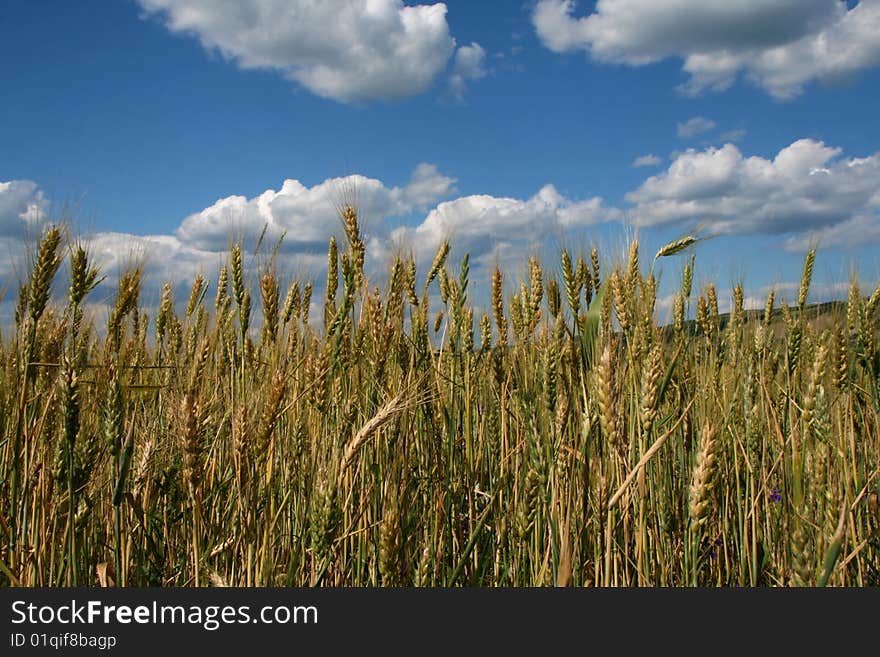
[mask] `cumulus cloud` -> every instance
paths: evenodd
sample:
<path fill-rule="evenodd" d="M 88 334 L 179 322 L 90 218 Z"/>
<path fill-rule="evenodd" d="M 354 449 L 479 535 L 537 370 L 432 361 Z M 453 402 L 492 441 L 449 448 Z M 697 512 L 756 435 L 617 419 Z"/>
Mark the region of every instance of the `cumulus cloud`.
<path fill-rule="evenodd" d="M 801 139 L 784 148 L 772 159 L 744 156 L 734 144 L 699 151 L 691 149 L 679 155 L 662 174 L 650 177 L 637 189 L 627 195 L 627 200 L 635 204 L 633 215 L 639 226 L 682 224 L 701 228 L 715 234 L 775 234 L 796 233 L 802 236 L 825 235 L 834 243 L 842 245 L 849 226 L 876 226 L 880 212 L 880 152 L 864 158 L 842 158 L 841 150 L 810 139 Z M 878 234 L 875 228 L 866 231 L 858 239 Z M 789 242 L 792 248 L 801 243 L 799 238 Z"/>
<path fill-rule="evenodd" d="M 250 249 L 266 225 L 269 242 L 285 234 L 280 257 L 281 270 L 321 280 L 328 237 L 341 232 L 337 209 L 343 202 L 356 202 L 368 239 L 369 266 L 382 266 L 397 248 L 411 249 L 424 267 L 444 239 L 450 239 L 458 254 L 470 253 L 474 281 L 487 280 L 485 269 L 498 260 L 515 266 L 556 238 L 573 231 L 624 218 L 621 210 L 607 205 L 600 197 L 574 200 L 548 183 L 530 197 L 505 197 L 482 194 L 456 197 L 456 180 L 425 163 L 418 165 L 405 183 L 397 187 L 361 174 L 335 178 L 310 186 L 292 178 L 253 197 L 228 196 L 185 218 L 173 234 L 155 235 L 103 232 L 88 236 L 92 251 L 108 277 L 101 294 L 110 299 L 116 276 L 131 262 L 143 262 L 146 268 L 145 302 L 155 297 L 163 280 L 186 286 L 199 270 L 214 275 L 232 240 L 242 236 Z M 798 251 L 818 243 L 821 247 L 856 247 L 880 240 L 880 152 L 866 157 L 845 157 L 840 149 L 807 138 L 793 143 L 770 158 L 744 155 L 734 144 L 679 153 L 665 170 L 648 178 L 625 198 L 634 206 L 629 214 L 636 225 L 645 227 L 677 225 L 716 234 L 779 234 L 786 249 Z M 0 250 L 21 255 L 26 240 L 45 219 L 48 202 L 36 183 L 25 181 L 0 182 Z M 21 272 L 13 268 L 13 258 L 0 258 L 0 285 Z M 383 220 L 400 218 L 397 228 Z"/>
<path fill-rule="evenodd" d="M 360 175 L 333 178 L 308 188 L 297 180 L 286 180 L 278 190 L 268 190 L 252 198 L 229 196 L 185 218 L 173 234 L 142 235 L 118 232 L 98 232 L 88 236 L 89 251 L 108 278 L 94 295 L 95 299 L 112 297 L 119 274 L 136 262 L 144 268 L 144 299 L 147 304 L 156 301 L 161 284 L 167 280 L 177 287 L 189 285 L 198 271 L 213 275 L 225 257 L 232 240 L 241 238 L 250 249 L 265 227 L 268 244 L 284 235 L 279 265 L 283 271 L 308 277 L 317 276 L 326 263 L 326 248 L 330 235 L 341 232 L 337 209 L 344 202 L 354 202 L 360 211 L 362 227 L 370 228 L 370 221 L 425 211 L 454 192 L 455 179 L 443 174 L 432 164 L 417 165 L 406 185 L 388 187 L 378 180 Z M 0 257 L 0 289 L 6 283 L 24 275 L 27 267 L 21 256 L 44 222 L 49 202 L 36 183 L 29 181 L 0 182 L 0 251 L 10 257 Z M 378 224 L 370 243 L 378 254 L 383 247 L 382 239 L 387 237 L 388 227 Z"/>
<path fill-rule="evenodd" d="M 468 46 L 461 46 L 456 52 L 454 64 L 449 80 L 449 90 L 458 99 L 463 98 L 468 82 L 481 79 L 489 73 L 485 67 L 486 51 L 478 43 L 473 43 Z"/>
<path fill-rule="evenodd" d="M 276 239 L 283 234 L 285 250 L 298 252 L 311 251 L 324 248 L 330 236 L 339 231 L 338 207 L 345 202 L 355 202 L 361 216 L 369 220 L 401 216 L 434 204 L 451 193 L 455 180 L 440 173 L 434 165 L 420 164 L 404 187 L 387 187 L 379 180 L 361 175 L 353 175 L 329 179 L 309 188 L 293 178 L 285 180 L 279 190 L 267 190 L 255 197 L 231 196 L 218 200 L 212 205 L 185 218 L 175 234 L 181 241 L 196 248 L 217 251 L 225 249 L 233 236 L 257 237 L 266 226 L 267 236 Z"/>
<path fill-rule="evenodd" d="M 685 139 L 689 139 L 712 130 L 716 127 L 716 123 L 708 118 L 698 116 L 692 118 L 685 122 L 677 124 L 677 137 Z"/>
<path fill-rule="evenodd" d="M 319 2 L 312 0 L 137 0 L 147 13 L 161 16 L 170 31 L 195 36 L 206 50 L 218 52 L 244 69 L 265 69 L 276 70 L 319 96 L 345 102 L 403 98 L 424 91 L 446 67 L 455 47 L 446 18 L 446 4 L 407 6 L 400 0 L 330 0 Z"/>
<path fill-rule="evenodd" d="M 435 165 L 421 162 L 415 169 L 407 185 L 403 187 L 400 193 L 401 200 L 404 206 L 420 210 L 425 210 L 439 200 L 447 197 L 455 191 L 456 179 L 440 173 Z"/>
<path fill-rule="evenodd" d="M 787 250 L 798 252 L 805 251 L 817 244 L 826 247 L 854 248 L 869 244 L 880 244 L 880 207 L 875 207 L 872 212 L 860 213 L 847 220 L 837 224 L 812 231 L 791 236 L 786 239 L 784 245 Z"/>
<path fill-rule="evenodd" d="M 138 235 L 116 232 L 100 232 L 88 238 L 89 251 L 95 262 L 107 276 L 108 284 L 115 286 L 118 276 L 128 267 L 139 263 L 144 269 L 144 280 L 148 290 L 155 292 L 162 283 L 166 281 L 177 284 L 191 283 L 198 271 L 211 272 L 216 270 L 221 254 L 195 248 L 185 244 L 172 235 Z"/>
<path fill-rule="evenodd" d="M 156 301 L 162 284 L 167 281 L 177 288 L 188 289 L 198 272 L 203 273 L 209 280 L 217 274 L 220 266 L 226 262 L 228 244 L 218 250 L 196 248 L 173 235 L 161 234 L 143 235 L 115 232 L 100 232 L 88 237 L 88 248 L 95 262 L 108 277 L 103 290 L 108 294 L 113 293 L 120 274 L 135 263 L 143 267 L 144 301 L 149 304 Z M 326 264 L 324 255 L 295 253 L 282 255 L 282 270 L 288 273 L 295 270 L 306 275 L 315 275 Z M 253 269 L 255 262 L 248 258 L 244 265 L 247 270 Z M 253 248 L 254 242 L 245 242 L 245 248 Z"/>
<path fill-rule="evenodd" d="M 35 182 L 28 180 L 0 181 L 0 293 L 9 281 L 26 266 L 25 257 L 27 240 L 37 234 L 42 224 L 46 221 L 49 203 L 44 193 Z"/>
<path fill-rule="evenodd" d="M 640 156 L 635 159 L 632 166 L 637 168 L 644 167 L 651 167 L 659 165 L 663 159 L 656 155 L 652 154 L 645 154 L 647 155 Z"/>
<path fill-rule="evenodd" d="M 231 240 L 242 237 L 249 249 L 267 224 L 267 240 L 285 234 L 278 260 L 282 271 L 315 279 L 320 288 L 329 235 L 341 233 L 337 209 L 342 202 L 355 201 L 363 218 L 408 217 L 406 223 L 395 228 L 379 222 L 367 233 L 368 265 L 376 276 L 399 247 L 414 252 L 421 266 L 427 266 L 442 240 L 450 238 L 458 254 L 470 253 L 475 291 L 488 280 L 486 269 L 498 258 L 502 263 L 521 264 L 525 256 L 542 247 L 549 238 L 562 236 L 566 232 L 621 218 L 621 211 L 605 205 L 600 197 L 577 200 L 566 197 L 549 183 L 529 198 L 472 195 L 441 201 L 455 192 L 455 179 L 441 173 L 433 164 L 419 164 L 403 186 L 388 186 L 380 180 L 358 175 L 329 179 L 310 188 L 296 180 L 286 180 L 278 190 L 268 190 L 252 198 L 229 196 L 185 218 L 173 234 L 140 235 L 120 232 L 100 232 L 88 236 L 89 249 L 107 278 L 92 299 L 101 304 L 112 298 L 119 275 L 135 262 L 145 267 L 143 301 L 148 306 L 157 303 L 161 284 L 167 280 L 177 288 L 180 299 L 198 271 L 212 277 L 226 257 Z M 0 247 L 19 253 L 24 243 L 20 236 L 0 237 Z M 18 193 L 20 197 L 45 201 L 35 185 L 26 188 L 31 194 Z M 11 186 L 0 183 L 0 205 L 4 200 Z M 22 200 L 15 205 L 17 217 L 29 205 Z M 409 218 L 417 213 L 425 218 L 413 226 Z"/>
<path fill-rule="evenodd" d="M 268 223 L 267 234 L 274 237 L 286 231 L 281 253 L 282 258 L 298 258 L 299 268 L 318 274 L 324 268 L 327 242 L 330 236 L 341 232 L 337 209 L 344 197 L 355 195 L 361 217 L 376 219 L 402 217 L 407 220 L 396 227 L 379 222 L 368 225 L 367 238 L 368 266 L 383 267 L 398 249 L 413 252 L 421 266 L 427 266 L 441 242 L 448 238 L 458 254 L 469 253 L 474 281 L 487 280 L 484 268 L 494 263 L 496 257 L 505 262 L 520 264 L 527 253 L 544 245 L 548 238 L 560 236 L 567 231 L 621 218 L 621 211 L 607 206 L 599 196 L 583 200 L 569 199 L 548 183 L 530 198 L 499 197 L 488 195 L 472 195 L 441 201 L 455 192 L 455 179 L 440 173 L 434 165 L 419 164 L 405 185 L 390 187 L 378 180 L 359 175 L 331 179 L 309 188 L 294 180 L 286 180 L 279 191 L 269 190 L 251 199 L 237 196 L 228 197 L 185 219 L 168 245 L 167 258 L 175 258 L 174 249 L 182 255 L 187 271 L 192 272 L 205 258 L 226 251 L 231 234 L 242 234 L 254 239 Z M 410 218 L 421 215 L 425 218 L 413 226 Z"/>
<path fill-rule="evenodd" d="M 541 43 L 555 52 L 587 51 L 598 61 L 641 66 L 672 57 L 683 59 L 683 69 L 690 77 L 682 89 L 692 95 L 707 90 L 723 90 L 732 85 L 741 73 L 778 99 L 789 99 L 798 95 L 810 81 L 834 81 L 880 64 L 880 0 L 862 0 L 852 8 L 837 0 L 621 0 L 598 0 L 593 14 L 577 17 L 577 4 L 572 0 L 540 0 L 533 11 L 532 20 Z"/>
<path fill-rule="evenodd" d="M 522 252 L 550 236 L 558 235 L 568 229 L 575 229 L 621 218 L 620 211 L 605 205 L 600 197 L 577 201 L 565 197 L 549 183 L 528 199 L 482 195 L 471 195 L 439 203 L 417 227 L 400 227 L 392 232 L 392 240 L 411 244 L 428 256 L 444 239 L 450 239 L 460 251 L 468 251 L 473 259 L 493 253 L 497 250 Z"/>
<path fill-rule="evenodd" d="M 265 229 L 267 241 L 272 242 L 283 236 L 281 256 L 287 268 L 310 274 L 324 265 L 327 242 L 331 235 L 342 232 L 337 209 L 344 203 L 354 203 L 359 211 L 362 226 L 375 250 L 383 249 L 390 229 L 382 220 L 426 211 L 454 193 L 456 180 L 440 172 L 434 164 L 422 163 L 415 168 L 405 185 L 387 187 L 382 181 L 361 175 L 332 178 L 310 187 L 294 179 L 285 180 L 278 190 L 269 189 L 254 197 L 228 196 L 184 218 L 173 234 L 140 235 L 120 232 L 100 232 L 87 236 L 90 251 L 108 276 L 107 286 L 115 285 L 115 276 L 133 263 L 142 263 L 152 288 L 166 280 L 178 283 L 191 280 L 198 270 L 214 271 L 234 240 L 243 239 L 246 245 L 252 246 Z M 45 221 L 49 202 L 36 183 L 29 181 L 0 182 L 0 251 L 11 255 L 0 259 L 0 288 L 8 277 L 23 273 L 24 262 L 17 262 L 25 246 Z"/>
<path fill-rule="evenodd" d="M 38 226 L 45 220 L 48 207 L 48 202 L 43 192 L 35 182 L 28 180 L 13 180 L 5 182 L 0 181 L 0 237 L 22 237 Z"/>

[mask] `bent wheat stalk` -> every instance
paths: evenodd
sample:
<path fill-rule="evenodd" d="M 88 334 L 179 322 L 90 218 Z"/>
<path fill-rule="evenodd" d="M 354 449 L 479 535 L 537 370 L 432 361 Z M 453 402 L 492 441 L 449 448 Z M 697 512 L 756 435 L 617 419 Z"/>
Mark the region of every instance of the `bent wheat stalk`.
<path fill-rule="evenodd" d="M 337 487 L 341 485 L 342 478 L 346 470 L 365 443 L 385 424 L 406 407 L 403 393 L 399 393 L 380 408 L 374 416 L 364 424 L 347 446 L 343 454 L 337 477 Z"/>
<path fill-rule="evenodd" d="M 632 469 L 608 503 L 608 510 L 613 509 L 628 487 L 640 471 L 660 449 L 665 442 L 677 429 L 683 421 L 691 407 L 696 400 L 694 399 L 689 403 L 680 417 L 670 429 L 656 440 Z"/>

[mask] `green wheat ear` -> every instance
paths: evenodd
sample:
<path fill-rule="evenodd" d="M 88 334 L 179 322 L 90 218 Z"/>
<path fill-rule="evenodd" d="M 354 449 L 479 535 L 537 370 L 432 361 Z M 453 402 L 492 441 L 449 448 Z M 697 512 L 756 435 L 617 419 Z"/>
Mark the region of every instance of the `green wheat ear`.
<path fill-rule="evenodd" d="M 609 281 L 605 280 L 601 285 L 592 300 L 586 313 L 583 314 L 581 322 L 581 337 L 582 355 L 585 361 L 585 367 L 589 367 L 592 360 L 593 352 L 593 345 L 598 332 L 601 320 L 601 310 L 603 299 L 607 293 Z"/>

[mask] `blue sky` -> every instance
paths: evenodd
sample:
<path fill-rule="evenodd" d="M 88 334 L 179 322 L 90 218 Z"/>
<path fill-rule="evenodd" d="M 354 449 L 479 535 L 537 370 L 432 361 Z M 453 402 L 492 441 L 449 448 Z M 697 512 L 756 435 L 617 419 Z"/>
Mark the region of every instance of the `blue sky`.
<path fill-rule="evenodd" d="M 451 237 L 458 256 L 469 250 L 479 278 L 496 258 L 512 263 L 534 252 L 555 254 L 555 244 L 616 246 L 636 231 L 649 256 L 664 241 L 690 232 L 709 237 L 697 250 L 698 271 L 724 285 L 743 278 L 756 303 L 770 285 L 797 281 L 804 249 L 819 244 L 816 297 L 837 296 L 856 263 L 868 288 L 880 272 L 880 0 L 744 0 L 460 1 L 419 5 L 398 0 L 83 0 L 12 0 L 0 20 L 0 243 L 0 286 L 21 272 L 15 258 L 40 224 L 53 218 L 64 203 L 76 204 L 75 219 L 112 270 L 126 253 L 144 251 L 152 264 L 153 278 L 186 278 L 201 266 L 212 272 L 234 229 L 254 235 L 266 224 L 285 237 L 289 271 L 318 275 L 327 238 L 339 229 L 334 207 L 351 174 L 378 257 L 401 243 L 416 251 L 424 268 L 441 238 Z M 674 285 L 678 263 L 669 263 L 664 283 Z"/>

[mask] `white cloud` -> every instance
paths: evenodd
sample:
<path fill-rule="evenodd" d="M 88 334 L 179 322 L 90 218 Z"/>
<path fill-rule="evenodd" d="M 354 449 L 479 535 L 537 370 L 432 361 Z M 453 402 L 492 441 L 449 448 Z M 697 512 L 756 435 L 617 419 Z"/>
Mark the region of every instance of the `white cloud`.
<path fill-rule="evenodd" d="M 461 99 L 466 91 L 468 82 L 481 79 L 489 73 L 485 67 L 486 51 L 478 43 L 472 43 L 471 45 L 459 47 L 456 52 L 454 64 L 449 80 L 450 92 L 457 98 Z"/>
<path fill-rule="evenodd" d="M 2 292 L 7 284 L 14 290 L 15 286 L 11 285 L 11 280 L 26 269 L 26 247 L 30 239 L 36 237 L 42 225 L 47 219 L 49 203 L 43 192 L 35 182 L 28 180 L 12 180 L 7 182 L 0 181 L 0 302 L 2 302 Z"/>
<path fill-rule="evenodd" d="M 468 252 L 470 260 L 470 297 L 478 305 L 488 299 L 492 269 L 497 262 L 507 273 L 507 281 L 513 282 L 530 255 L 551 255 L 548 249 L 555 238 L 560 238 L 570 231 L 621 218 L 620 210 L 606 206 L 601 198 L 595 197 L 580 201 L 572 200 L 560 194 L 553 185 L 547 184 L 531 197 L 526 199 L 485 195 L 470 195 L 439 203 L 418 226 L 402 226 L 391 231 L 387 239 L 368 247 L 374 258 L 383 259 L 383 245 L 387 256 L 397 248 L 413 251 L 422 272 L 429 266 L 441 242 L 448 238 L 453 249 L 449 263 L 454 270 L 458 259 Z"/>
<path fill-rule="evenodd" d="M 279 191 L 269 190 L 251 199 L 235 196 L 226 198 L 185 219 L 165 251 L 170 259 L 175 249 L 184 256 L 184 271 L 190 272 L 207 257 L 227 250 L 231 233 L 243 233 L 253 239 L 269 224 L 268 234 L 274 237 L 286 230 L 281 257 L 301 259 L 300 267 L 315 273 L 324 271 L 327 241 L 331 235 L 342 233 L 336 207 L 355 189 L 359 214 L 363 218 L 381 219 L 427 212 L 420 224 L 392 227 L 379 221 L 367 224 L 368 267 L 384 267 L 399 248 L 412 251 L 421 267 L 428 267 L 440 242 L 449 238 L 458 256 L 469 252 L 474 282 L 487 280 L 485 268 L 493 264 L 495 256 L 516 266 L 532 250 L 543 246 L 549 238 L 561 236 L 566 231 L 621 218 L 620 210 L 606 206 L 599 197 L 573 201 L 559 193 L 553 185 L 545 185 L 533 197 L 525 199 L 475 194 L 437 203 L 454 192 L 455 180 L 440 173 L 434 165 L 422 164 L 416 168 L 407 184 L 401 187 L 389 187 L 380 181 L 358 175 L 328 180 L 309 188 L 294 180 L 287 180 Z"/>
<path fill-rule="evenodd" d="M 176 286 L 178 299 L 182 302 L 196 273 L 200 271 L 212 282 L 220 264 L 225 261 L 231 240 L 241 237 L 249 250 L 267 223 L 268 241 L 287 231 L 278 259 L 281 272 L 315 279 L 318 295 L 326 262 L 326 246 L 330 235 L 341 233 L 337 209 L 342 202 L 355 201 L 363 221 L 427 212 L 422 223 L 391 228 L 379 222 L 367 231 L 368 267 L 377 276 L 397 247 L 413 250 L 421 268 L 427 267 L 440 241 L 451 239 L 457 257 L 470 252 L 475 302 L 489 280 L 487 270 L 496 260 L 516 268 L 526 256 L 545 246 L 549 238 L 562 236 L 566 231 L 621 218 L 620 210 L 606 206 L 599 197 L 575 201 L 559 193 L 553 185 L 546 185 L 528 199 L 474 195 L 437 203 L 454 192 L 455 179 L 440 173 L 434 165 L 418 164 L 406 185 L 390 187 L 378 180 L 359 175 L 334 178 L 308 188 L 297 180 L 286 180 L 279 190 L 268 190 L 254 197 L 229 196 L 185 218 L 174 234 L 139 235 L 119 232 L 99 232 L 88 237 L 89 251 L 108 278 L 90 297 L 90 303 L 103 304 L 112 301 L 119 275 L 136 262 L 144 267 L 142 299 L 147 308 L 158 303 L 161 286 L 166 280 Z M 0 235 L 0 248 L 21 253 L 24 237 Z M 13 275 L 17 272 L 4 269 L 0 259 L 0 274 Z M 36 185 L 27 188 L 31 198 L 36 197 Z M 245 264 L 252 269 L 256 263 L 249 257 Z M 0 193 L 11 188 L 0 185 Z"/>
<path fill-rule="evenodd" d="M 344 102 L 402 98 L 424 91 L 446 67 L 455 47 L 446 19 L 447 8 L 443 3 L 407 6 L 400 0 L 166 0 L 137 0 L 148 13 L 161 15 L 170 31 L 196 36 L 205 49 L 218 51 L 244 69 L 274 69 L 320 96 Z"/>
<path fill-rule="evenodd" d="M 374 249 L 384 248 L 389 229 L 383 220 L 426 211 L 455 192 L 455 179 L 441 173 L 435 165 L 423 163 L 416 166 L 406 185 L 389 187 L 379 180 L 361 175 L 352 175 L 329 179 L 310 187 L 290 178 L 277 190 L 267 190 L 252 198 L 228 196 L 185 218 L 173 234 L 140 235 L 120 232 L 100 232 L 87 236 L 90 251 L 109 277 L 105 287 L 114 285 L 116 276 L 127 266 L 137 262 L 143 263 L 153 290 L 164 280 L 180 283 L 191 280 L 199 269 L 213 272 L 233 241 L 241 238 L 250 249 L 266 226 L 266 243 L 270 245 L 284 233 L 280 255 L 287 268 L 313 273 L 325 264 L 327 242 L 331 235 L 342 233 L 337 209 L 344 203 L 353 202 L 358 209 L 361 227 Z M 8 277 L 24 273 L 25 263 L 17 261 L 46 219 L 47 200 L 37 184 L 30 181 L 0 182 L 0 253 L 8 253 L 9 257 L 0 257 L 0 288 Z"/>
<path fill-rule="evenodd" d="M 842 245 L 849 227 L 859 226 L 862 232 L 854 241 L 877 237 L 880 212 L 880 152 L 864 158 L 841 158 L 841 150 L 810 139 L 795 142 L 780 151 L 772 160 L 754 156 L 746 158 L 733 143 L 700 151 L 690 150 L 678 155 L 665 172 L 647 179 L 639 188 L 627 195 L 627 200 L 635 204 L 633 215 L 639 225 L 652 226 L 678 223 L 702 228 L 714 234 L 773 234 L 796 233 L 802 236 L 827 236 L 832 243 Z M 788 243 L 793 248 L 801 243 L 799 238 Z"/>
<path fill-rule="evenodd" d="M 729 130 L 723 133 L 719 136 L 720 141 L 725 142 L 735 142 L 740 141 L 747 135 L 748 131 L 742 128 Z"/>
<path fill-rule="evenodd" d="M 170 283 L 175 291 L 176 301 L 179 306 L 186 303 L 192 283 L 198 273 L 202 273 L 210 289 L 209 297 L 213 299 L 217 274 L 221 265 L 228 262 L 227 250 L 214 251 L 195 248 L 172 235 L 163 234 L 143 235 L 115 232 L 99 232 L 87 236 L 85 242 L 93 262 L 100 268 L 103 280 L 87 299 L 87 310 L 101 322 L 106 319 L 116 294 L 120 275 L 131 267 L 140 266 L 142 271 L 140 299 L 142 308 L 154 319 L 164 282 Z M 322 284 L 319 274 L 326 265 L 326 255 L 297 253 L 280 255 L 278 266 L 282 281 L 295 275 Z M 10 293 L 0 300 L 0 326 L 11 321 L 17 283 L 27 274 L 22 261 L 17 268 L 6 271 L 0 258 L 0 290 L 5 279 L 10 282 Z M 244 245 L 247 254 L 244 260 L 246 280 L 252 286 L 256 280 L 258 260 L 250 256 L 254 241 L 247 241 Z M 68 279 L 68 263 L 63 263 L 53 284 L 56 296 L 64 295 Z M 9 248 L 19 252 L 30 242 L 0 238 L 0 251 Z M 256 288 L 253 313 L 258 316 L 261 311 Z"/>
<path fill-rule="evenodd" d="M 501 248 L 522 250 L 539 244 L 543 239 L 560 234 L 567 229 L 573 229 L 621 218 L 620 210 L 605 206 L 601 198 L 595 197 L 581 201 L 571 200 L 559 193 L 553 185 L 547 184 L 529 199 L 523 199 L 485 195 L 471 195 L 440 203 L 417 227 L 402 227 L 393 231 L 391 236 L 394 241 L 409 242 L 426 254 L 433 251 L 445 239 L 450 239 L 459 250 L 468 252 L 475 258 Z"/>
<path fill-rule="evenodd" d="M 309 188 L 297 180 L 286 179 L 279 190 L 267 190 L 255 197 L 231 196 L 219 200 L 212 205 L 185 218 L 175 235 L 182 241 L 197 248 L 217 251 L 227 248 L 230 239 L 239 234 L 255 238 L 267 225 L 267 235 L 274 240 L 284 233 L 284 248 L 291 251 L 314 251 L 324 248 L 330 236 L 339 232 L 338 207 L 345 202 L 354 202 L 365 222 L 405 215 L 434 204 L 452 192 L 455 180 L 440 173 L 434 165 L 421 164 L 415 170 L 408 184 L 403 187 L 387 187 L 379 180 L 358 175 L 330 179 Z"/>
<path fill-rule="evenodd" d="M 168 282 L 175 286 L 190 286 L 197 273 L 202 272 L 211 284 L 222 264 L 226 262 L 227 244 L 216 250 L 196 248 L 172 235 L 139 235 L 115 232 L 101 232 L 89 237 L 87 244 L 95 262 L 108 277 L 104 290 L 112 292 L 121 273 L 128 267 L 136 263 L 142 265 L 144 273 L 145 301 L 155 302 L 162 284 Z M 326 255 L 295 253 L 282 255 L 282 271 L 298 271 L 313 276 L 322 266 L 326 266 Z M 245 269 L 251 269 L 254 264 L 251 258 L 246 258 Z M 254 248 L 253 240 L 244 242 L 245 249 Z"/>
<path fill-rule="evenodd" d="M 698 116 L 692 118 L 685 122 L 677 124 L 677 136 L 680 138 L 689 139 L 712 130 L 716 127 L 716 123 L 713 121 L 704 117 Z"/>
<path fill-rule="evenodd" d="M 118 275 L 136 262 L 144 267 L 145 281 L 156 287 L 167 281 L 177 284 L 191 282 L 198 270 L 209 271 L 216 270 L 220 257 L 219 253 L 195 248 L 184 243 L 172 235 L 136 235 L 128 233 L 110 232 L 101 232 L 89 237 L 88 244 L 89 251 L 95 262 L 114 284 Z"/>
<path fill-rule="evenodd" d="M 545 46 L 556 52 L 588 51 L 595 60 L 639 66 L 674 57 L 683 59 L 683 70 L 691 76 L 682 89 L 690 93 L 727 89 L 741 73 L 779 99 L 794 98 L 811 80 L 832 81 L 880 64 L 880 0 L 863 0 L 851 9 L 838 0 L 631 0 L 598 0 L 594 13 L 576 17 L 576 3 L 572 0 L 540 0 L 533 11 L 532 19 L 539 38 Z"/>
<path fill-rule="evenodd" d="M 48 208 L 48 202 L 43 192 L 34 181 L 26 180 L 13 180 L 5 182 L 0 181 L 0 236 L 15 237 L 22 237 L 45 221 Z"/>
<path fill-rule="evenodd" d="M 310 187 L 292 179 L 251 198 L 231 195 L 185 218 L 174 233 L 154 236 L 102 231 L 90 237 L 91 250 L 109 277 L 95 298 L 111 298 L 116 276 L 132 261 L 146 264 L 145 301 L 155 300 L 163 280 L 185 286 L 200 269 L 212 277 L 232 241 L 242 235 L 249 249 L 266 224 L 269 245 L 285 231 L 279 262 L 282 270 L 321 280 L 329 235 L 341 233 L 337 207 L 350 200 L 358 206 L 368 242 L 368 267 L 378 266 L 399 247 L 412 248 L 422 268 L 427 266 L 441 240 L 450 239 L 457 254 L 470 253 L 474 280 L 488 280 L 485 269 L 499 260 L 517 267 L 530 255 L 570 231 L 624 218 L 621 210 L 606 205 L 601 198 L 571 199 L 549 183 L 527 198 L 469 195 L 443 201 L 455 193 L 456 180 L 429 164 L 419 164 L 405 184 L 396 187 L 360 174 L 330 179 Z M 734 144 L 679 153 L 668 167 L 627 195 L 634 224 L 645 227 L 677 224 L 704 229 L 707 234 L 783 234 L 783 246 L 795 252 L 817 243 L 822 247 L 856 247 L 880 240 L 880 152 L 863 158 L 844 157 L 840 149 L 807 139 L 794 142 L 770 159 L 744 155 Z M 29 235 L 44 221 L 48 202 L 36 183 L 25 181 L 0 182 L 0 250 L 14 256 L 23 253 Z M 19 273 L 10 258 L 0 258 L 0 285 Z M 393 229 L 385 218 L 406 218 L 405 224 Z M 413 216 L 425 217 L 413 226 Z"/>
<path fill-rule="evenodd" d="M 823 247 L 831 247 L 854 248 L 868 244 L 880 244 L 880 206 L 872 213 L 866 212 L 858 214 L 847 220 L 837 224 L 806 233 L 799 234 L 788 237 L 785 241 L 785 248 L 790 251 L 805 251 L 817 244 Z"/>
<path fill-rule="evenodd" d="M 337 208 L 344 202 L 354 202 L 359 210 L 362 228 L 368 235 L 371 260 L 378 262 L 389 229 L 380 222 L 386 218 L 426 210 L 454 192 L 455 179 L 440 173 L 434 165 L 424 163 L 417 166 L 405 186 L 388 187 L 378 180 L 359 175 L 332 178 L 310 188 L 295 180 L 286 180 L 279 190 L 268 190 L 250 199 L 240 196 L 227 197 L 185 218 L 173 234 L 140 235 L 120 232 L 100 232 L 89 235 L 87 241 L 90 252 L 108 278 L 92 296 L 93 300 L 112 298 L 119 275 L 129 266 L 138 263 L 144 267 L 144 301 L 149 304 L 156 302 L 162 284 L 167 280 L 176 286 L 189 286 L 197 272 L 202 271 L 209 277 L 215 275 L 233 240 L 243 238 L 246 249 L 251 249 L 266 225 L 266 250 L 285 232 L 279 259 L 280 271 L 310 277 L 317 276 L 326 264 L 326 248 L 330 235 L 342 233 Z M 36 237 L 39 225 L 45 222 L 48 201 L 37 185 L 30 181 L 0 182 L 0 255 L 0 286 L 25 274 L 27 265 L 22 258 L 26 246 Z"/>
<path fill-rule="evenodd" d="M 647 155 L 640 156 L 635 159 L 632 166 L 637 168 L 644 167 L 651 167 L 659 165 L 663 159 L 656 155 L 652 154 L 645 154 Z"/>
<path fill-rule="evenodd" d="M 452 178 L 440 173 L 435 165 L 421 162 L 416 168 L 406 186 L 402 188 L 400 196 L 404 206 L 420 210 L 425 210 L 439 200 L 447 197 L 455 191 L 456 179 Z"/>

